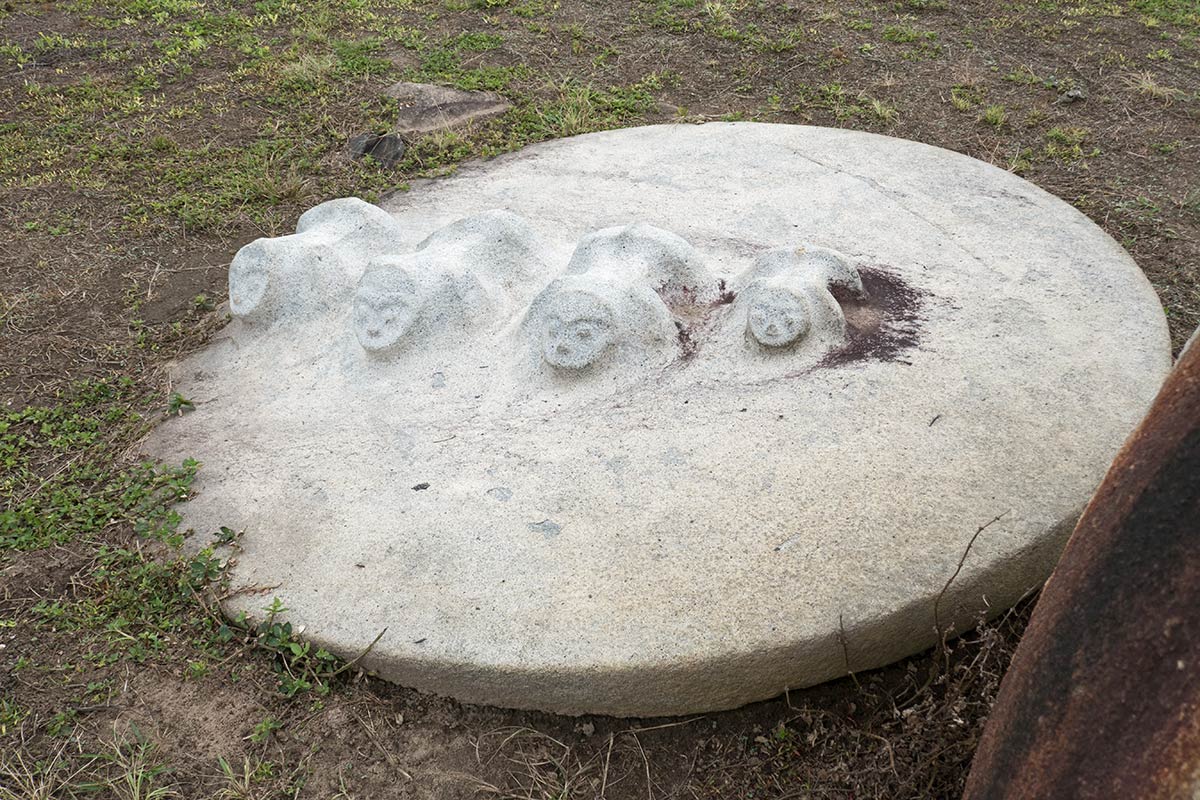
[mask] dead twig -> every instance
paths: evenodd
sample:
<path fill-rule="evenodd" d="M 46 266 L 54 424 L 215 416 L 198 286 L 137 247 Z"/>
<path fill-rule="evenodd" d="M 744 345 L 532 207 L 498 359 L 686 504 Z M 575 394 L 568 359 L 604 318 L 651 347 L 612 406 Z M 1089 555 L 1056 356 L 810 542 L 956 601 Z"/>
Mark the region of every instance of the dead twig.
<path fill-rule="evenodd" d="M 998 515 L 986 523 L 980 526 L 971 538 L 963 552 L 953 573 L 948 579 L 935 600 L 934 607 L 935 629 L 938 633 L 940 642 L 944 645 L 946 632 L 942 628 L 939 614 L 941 601 L 951 585 L 960 573 L 971 550 L 976 541 L 985 530 L 1008 514 L 1011 509 Z"/>

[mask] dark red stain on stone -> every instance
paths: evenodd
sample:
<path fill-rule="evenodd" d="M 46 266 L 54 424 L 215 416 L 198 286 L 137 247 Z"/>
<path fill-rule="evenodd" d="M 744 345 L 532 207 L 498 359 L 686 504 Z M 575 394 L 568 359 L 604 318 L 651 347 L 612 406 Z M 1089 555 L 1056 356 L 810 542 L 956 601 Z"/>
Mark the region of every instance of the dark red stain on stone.
<path fill-rule="evenodd" d="M 1046 798 L 1161 800 L 1200 797 L 1200 571 L 1200 345 L 1185 354 L 1164 385 L 1145 419 L 1125 444 L 1082 517 L 1042 595 L 1002 686 L 968 778 L 965 800 L 1008 800 Z"/>
<path fill-rule="evenodd" d="M 680 360 L 687 361 L 692 359 L 699 350 L 699 335 L 709 324 L 713 314 L 717 309 L 730 304 L 736 299 L 736 293 L 728 288 L 725 280 L 720 279 L 717 286 L 717 296 L 715 300 L 703 303 L 699 302 L 695 292 L 685 289 L 676 291 L 673 295 L 669 295 L 663 286 L 656 291 L 676 316 L 675 323 L 680 350 Z"/>
<path fill-rule="evenodd" d="M 683 360 L 689 360 L 695 356 L 698 350 L 698 343 L 693 337 L 693 331 L 694 325 L 690 325 L 676 319 L 675 324 L 677 331 L 677 337 L 680 348 L 680 358 Z"/>
<path fill-rule="evenodd" d="M 824 357 L 816 367 L 834 367 L 861 361 L 902 361 L 902 355 L 919 344 L 923 306 L 928 294 L 910 285 L 897 275 L 883 267 L 868 266 L 859 269 L 865 291 L 860 298 L 845 290 L 835 288 L 833 292 L 844 312 L 847 323 L 847 341 Z"/>
<path fill-rule="evenodd" d="M 847 343 L 829 352 L 815 368 L 839 366 L 860 361 L 902 361 L 902 354 L 918 345 L 922 319 L 921 312 L 928 294 L 912 286 L 885 267 L 866 266 L 859 269 L 865 289 L 861 297 L 833 286 L 831 291 L 843 310 L 847 323 Z M 686 289 L 659 287 L 656 291 L 674 315 L 681 360 L 688 361 L 698 353 L 703 335 L 710 326 L 715 312 L 735 301 L 737 295 L 722 279 L 718 285 L 717 299 L 709 302 L 700 302 L 693 291 Z"/>
<path fill-rule="evenodd" d="M 713 306 L 718 307 L 730 304 L 736 299 L 736 293 L 728 288 L 725 279 L 718 280 L 718 297 Z"/>

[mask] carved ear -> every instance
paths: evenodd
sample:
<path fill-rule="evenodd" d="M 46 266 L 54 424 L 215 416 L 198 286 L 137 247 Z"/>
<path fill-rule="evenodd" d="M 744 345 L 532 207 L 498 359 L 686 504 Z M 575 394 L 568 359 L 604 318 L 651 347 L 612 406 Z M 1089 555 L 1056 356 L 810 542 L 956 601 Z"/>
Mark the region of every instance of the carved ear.
<path fill-rule="evenodd" d="M 371 213 L 371 209 L 386 214 L 382 210 L 358 198 L 351 197 L 331 200 L 313 207 L 301 215 L 297 223 L 296 232 L 303 233 L 318 229 L 333 229 L 351 226 L 358 220 Z"/>
<path fill-rule="evenodd" d="M 231 263 L 228 278 L 231 313 L 236 317 L 251 320 L 263 318 L 267 313 L 273 288 L 270 283 L 275 279 L 271 263 L 270 240 L 261 238 L 242 247 L 235 255 Z"/>
<path fill-rule="evenodd" d="M 597 261 L 603 251 L 605 239 L 609 237 L 615 229 L 609 228 L 585 234 L 577 243 L 565 271 L 567 275 L 585 274 Z"/>
<path fill-rule="evenodd" d="M 740 293 L 756 280 L 791 274 L 828 288 L 837 293 L 846 293 L 853 297 L 863 297 L 864 291 L 861 276 L 848 257 L 832 249 L 810 245 L 801 245 L 796 247 L 773 249 L 760 254 L 752 265 L 733 280 Z"/>
<path fill-rule="evenodd" d="M 233 301 L 231 310 L 236 316 L 257 322 L 272 323 L 308 319 L 323 311 L 352 291 L 352 284 L 346 277 L 337 253 L 320 234 L 294 234 L 284 236 L 258 239 L 239 250 L 231 264 L 229 280 L 232 298 L 244 292 L 252 279 L 262 283 L 256 297 Z"/>
<path fill-rule="evenodd" d="M 797 262 L 794 250 L 790 248 L 768 250 L 759 254 L 750 265 L 731 279 L 730 285 L 739 298 L 744 294 L 750 291 L 757 282 L 773 276 L 790 266 L 794 266 Z"/>
<path fill-rule="evenodd" d="M 318 230 L 345 236 L 354 234 L 366 229 L 388 230 L 398 226 L 396 219 L 379 207 L 358 198 L 349 197 L 331 200 L 314 207 L 302 215 L 297 223 L 296 233 L 303 233 Z"/>

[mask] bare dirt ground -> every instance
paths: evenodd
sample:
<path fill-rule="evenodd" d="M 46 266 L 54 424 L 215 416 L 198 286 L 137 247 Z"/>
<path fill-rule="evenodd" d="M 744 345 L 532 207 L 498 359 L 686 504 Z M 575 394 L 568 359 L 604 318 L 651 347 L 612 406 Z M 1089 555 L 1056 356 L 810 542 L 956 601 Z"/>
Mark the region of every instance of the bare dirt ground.
<path fill-rule="evenodd" d="M 1128 248 L 1160 293 L 1177 349 L 1200 320 L 1200 13 L 1193 0 L 899 0 L 895 2 L 764 0 L 317 0 L 64 0 L 55 3 L 0 0 L 0 733 L 0 798 L 111 797 L 950 798 L 959 794 L 981 727 L 1034 600 L 940 649 L 891 667 L 732 712 L 669 720 L 572 719 L 465 706 L 382 683 L 305 644 L 283 625 L 238 626 L 213 613 L 225 564 L 207 554 L 182 557 L 168 506 L 185 495 L 195 465 L 139 465 L 137 441 L 149 425 L 188 406 L 167 384 L 163 365 L 219 328 L 226 267 L 236 249 L 258 235 L 286 232 L 304 208 L 350 193 L 373 199 L 473 159 L 554 137 L 632 124 L 738 119 L 855 127 L 950 148 L 1010 169 L 1077 206 Z M 396 107 L 380 91 L 401 78 L 500 91 L 515 103 L 509 115 L 469 130 L 416 139 L 395 169 L 349 158 L 345 142 L 360 132 L 385 132 Z"/>

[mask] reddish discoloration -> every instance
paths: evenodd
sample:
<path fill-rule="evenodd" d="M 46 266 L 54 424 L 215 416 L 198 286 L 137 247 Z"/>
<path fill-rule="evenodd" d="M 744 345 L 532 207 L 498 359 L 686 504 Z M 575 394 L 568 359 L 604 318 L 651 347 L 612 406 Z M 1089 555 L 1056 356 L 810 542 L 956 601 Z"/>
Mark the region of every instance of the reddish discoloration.
<path fill-rule="evenodd" d="M 887 270 L 875 267 L 861 267 L 859 271 L 863 282 L 864 296 L 856 297 L 842 290 L 834 290 L 834 296 L 842 307 L 847 323 L 847 342 L 824 357 L 817 367 L 832 367 L 865 360 L 898 361 L 904 352 L 918 344 L 919 338 L 922 306 L 926 296 L 924 292 L 904 282 L 901 278 Z"/>
<path fill-rule="evenodd" d="M 1200 776 L 1200 347 L 1194 347 L 1174 369 L 1145 420 L 1128 440 L 1084 514 L 1044 592 L 1007 675 L 976 756 L 964 798 L 968 800 L 1051 798 L 1164 800 L 1195 797 Z"/>
<path fill-rule="evenodd" d="M 718 297 L 713 306 L 717 307 L 730 304 L 736 299 L 736 292 L 728 288 L 725 279 L 718 280 Z"/>
<path fill-rule="evenodd" d="M 715 300 L 705 303 L 699 303 L 695 293 L 689 290 L 677 290 L 674 295 L 669 295 L 665 287 L 659 287 L 656 291 L 676 316 L 675 323 L 680 350 L 680 359 L 686 361 L 692 359 L 699 350 L 699 338 L 698 333 L 709 325 L 714 311 L 733 302 L 736 298 L 736 293 L 727 287 L 724 279 L 718 281 L 718 292 Z"/>
<path fill-rule="evenodd" d="M 675 324 L 677 331 L 677 337 L 680 348 L 680 358 L 683 360 L 689 360 L 694 357 L 698 349 L 698 342 L 693 338 L 692 334 L 693 326 L 684 324 L 683 322 L 676 320 Z"/>

